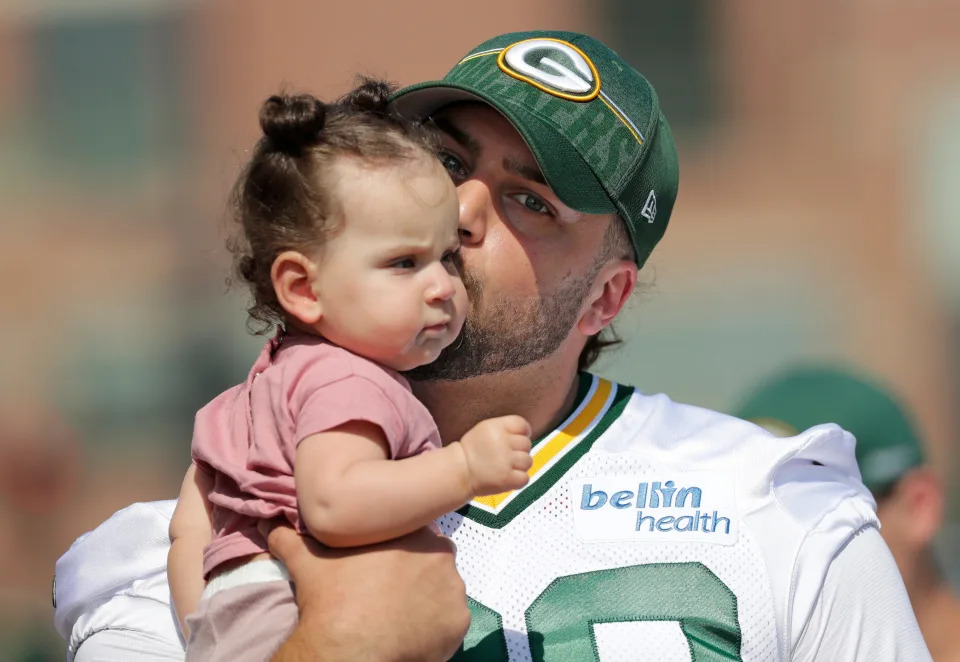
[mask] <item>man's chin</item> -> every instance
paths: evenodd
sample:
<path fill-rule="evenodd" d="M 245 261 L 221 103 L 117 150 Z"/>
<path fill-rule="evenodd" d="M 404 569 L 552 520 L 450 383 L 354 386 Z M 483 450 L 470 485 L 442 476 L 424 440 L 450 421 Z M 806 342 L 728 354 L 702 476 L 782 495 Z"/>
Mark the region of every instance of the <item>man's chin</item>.
<path fill-rule="evenodd" d="M 519 301 L 503 301 L 482 313 L 474 311 L 473 318 L 469 317 L 458 339 L 440 353 L 436 361 L 404 373 L 410 380 L 418 382 L 461 381 L 521 369 L 553 355 L 562 344 L 575 324 L 589 281 L 584 279 L 572 279 L 560 291 L 548 298 L 530 299 Z"/>
<path fill-rule="evenodd" d="M 410 380 L 421 383 L 462 381 L 521 369 L 541 360 L 555 351 L 559 342 L 543 342 L 542 334 L 537 333 L 536 329 L 528 329 L 529 333 L 520 333 L 511 337 L 504 333 L 481 333 L 467 334 L 441 353 L 435 362 L 421 366 L 403 374 Z"/>
<path fill-rule="evenodd" d="M 403 372 L 404 376 L 409 380 L 422 383 L 442 381 L 461 381 L 477 374 L 471 375 L 466 361 L 457 356 L 456 351 L 453 347 L 449 347 L 442 351 L 435 361 Z"/>

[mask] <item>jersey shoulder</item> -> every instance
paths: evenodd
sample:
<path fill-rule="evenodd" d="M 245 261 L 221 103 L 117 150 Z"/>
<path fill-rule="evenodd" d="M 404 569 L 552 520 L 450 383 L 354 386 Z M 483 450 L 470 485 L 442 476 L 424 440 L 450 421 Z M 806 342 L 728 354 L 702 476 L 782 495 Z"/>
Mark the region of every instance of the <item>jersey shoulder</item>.
<path fill-rule="evenodd" d="M 673 402 L 666 396 L 634 393 L 618 421 L 608 429 L 608 435 L 593 447 L 599 461 L 609 467 L 647 466 L 649 476 L 659 478 L 661 491 L 667 477 L 675 480 L 676 490 L 700 486 L 704 503 L 715 494 L 734 494 L 726 503 L 733 502 L 743 531 L 749 531 L 769 575 L 783 641 L 795 644 L 817 602 L 826 573 L 839 552 L 861 529 L 878 526 L 875 500 L 862 482 L 854 453 L 855 437 L 835 424 L 817 425 L 792 437 L 782 438 L 744 420 L 702 408 Z M 617 460 L 603 462 L 604 453 Z"/>
<path fill-rule="evenodd" d="M 876 508 L 873 498 L 863 485 L 854 453 L 855 440 L 851 434 L 834 424 L 817 425 L 792 437 L 778 437 L 750 422 L 704 408 L 675 402 L 663 394 L 647 395 L 634 391 L 618 419 L 594 446 L 595 452 L 642 454 L 653 464 L 660 466 L 723 472 L 737 481 L 741 495 L 755 502 L 774 497 L 781 508 L 806 527 L 815 527 L 823 513 L 833 508 L 838 501 L 851 498 L 861 501 L 871 509 Z"/>
<path fill-rule="evenodd" d="M 167 555 L 170 545 L 168 531 L 176 500 L 136 503 L 118 511 L 96 528 L 80 536 L 56 563 L 53 595 L 55 610 L 54 618 L 56 629 L 65 639 L 69 639 L 75 624 L 85 613 L 117 595 L 136 591 L 143 587 L 143 581 L 165 572 Z"/>

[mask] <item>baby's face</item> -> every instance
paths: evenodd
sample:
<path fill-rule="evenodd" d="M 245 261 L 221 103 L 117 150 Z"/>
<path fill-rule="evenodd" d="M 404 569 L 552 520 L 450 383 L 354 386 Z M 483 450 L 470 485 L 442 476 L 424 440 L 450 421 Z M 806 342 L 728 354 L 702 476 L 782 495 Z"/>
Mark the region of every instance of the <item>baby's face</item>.
<path fill-rule="evenodd" d="M 316 329 L 325 337 L 348 350 L 398 370 L 406 370 L 434 361 L 442 349 L 453 342 L 460 332 L 467 309 L 467 295 L 457 267 L 459 202 L 450 178 L 436 160 L 427 156 L 398 164 L 368 165 L 354 159 L 340 159 L 332 173 L 342 216 L 342 230 L 326 244 L 316 261 L 318 268 L 312 284 L 321 306 L 321 319 Z"/>

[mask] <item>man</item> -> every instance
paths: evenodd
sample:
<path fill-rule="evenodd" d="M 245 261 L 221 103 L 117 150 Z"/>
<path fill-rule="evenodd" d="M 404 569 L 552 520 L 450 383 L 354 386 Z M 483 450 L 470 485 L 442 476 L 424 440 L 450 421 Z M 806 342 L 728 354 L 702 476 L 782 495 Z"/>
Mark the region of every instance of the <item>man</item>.
<path fill-rule="evenodd" d="M 918 434 L 903 406 L 881 386 L 852 372 L 825 366 L 809 366 L 786 371 L 766 381 L 746 401 L 737 412 L 738 416 L 751 420 L 777 434 L 794 435 L 796 431 L 827 421 L 836 422 L 857 438 L 856 455 L 865 484 L 876 497 L 883 536 L 897 563 L 929 650 L 937 662 L 960 661 L 960 643 L 955 634 L 960 622 L 960 602 L 943 575 L 930 546 L 942 523 L 944 504 L 943 489 L 933 470 L 926 464 Z"/>
<path fill-rule="evenodd" d="M 457 566 L 464 580 L 473 620 L 456 660 L 809 660 L 928 660 L 894 562 L 877 531 L 873 500 L 860 481 L 849 435 L 835 426 L 822 426 L 784 443 L 745 421 L 674 403 L 583 372 L 600 349 L 599 335 L 616 317 L 636 284 L 637 272 L 665 231 L 677 191 L 678 171 L 672 135 L 650 84 L 606 46 L 584 35 L 554 31 L 500 35 L 471 50 L 443 80 L 411 87 L 396 95 L 398 111 L 433 121 L 444 136 L 440 156 L 458 187 L 464 274 L 472 304 L 461 342 L 434 364 L 410 375 L 446 440 L 456 439 L 478 419 L 510 413 L 524 415 L 534 430 L 533 466 L 525 489 L 477 500 L 439 522 L 457 546 Z M 412 647 L 380 658 L 348 650 L 423 625 L 415 608 L 348 638 L 337 611 L 355 612 L 357 601 L 325 588 L 323 573 L 300 574 L 330 561 L 280 532 L 273 549 L 291 565 L 302 621 L 274 660 L 437 659 Z"/>

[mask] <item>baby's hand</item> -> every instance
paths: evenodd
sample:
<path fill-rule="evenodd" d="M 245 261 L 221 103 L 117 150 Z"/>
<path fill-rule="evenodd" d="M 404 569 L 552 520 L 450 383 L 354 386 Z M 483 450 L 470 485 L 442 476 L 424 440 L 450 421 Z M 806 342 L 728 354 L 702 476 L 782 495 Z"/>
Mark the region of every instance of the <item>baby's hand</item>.
<path fill-rule="evenodd" d="M 530 436 L 531 430 L 527 421 L 520 416 L 512 415 L 482 421 L 469 430 L 460 441 L 466 460 L 471 491 L 476 496 L 497 494 L 522 487 L 529 481 L 527 471 L 532 465 Z"/>

